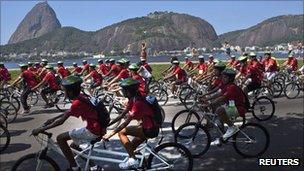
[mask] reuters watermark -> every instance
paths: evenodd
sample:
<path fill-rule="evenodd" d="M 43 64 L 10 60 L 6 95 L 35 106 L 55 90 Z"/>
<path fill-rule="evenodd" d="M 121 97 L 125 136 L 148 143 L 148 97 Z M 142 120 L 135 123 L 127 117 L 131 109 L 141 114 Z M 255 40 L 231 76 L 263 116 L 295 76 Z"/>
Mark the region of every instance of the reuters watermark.
<path fill-rule="evenodd" d="M 258 165 L 261 166 L 300 166 L 301 162 L 299 158 L 288 158 L 284 159 L 268 158 L 263 158 L 258 159 Z"/>

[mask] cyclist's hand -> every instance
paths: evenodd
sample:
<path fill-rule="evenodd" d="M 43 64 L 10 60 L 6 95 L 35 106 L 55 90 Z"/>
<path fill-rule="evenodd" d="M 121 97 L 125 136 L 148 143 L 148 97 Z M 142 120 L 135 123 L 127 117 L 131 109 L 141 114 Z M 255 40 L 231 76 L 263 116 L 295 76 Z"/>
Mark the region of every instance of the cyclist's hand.
<path fill-rule="evenodd" d="M 42 132 L 44 131 L 40 128 L 37 128 L 32 130 L 32 135 L 36 136 L 41 132 Z"/>

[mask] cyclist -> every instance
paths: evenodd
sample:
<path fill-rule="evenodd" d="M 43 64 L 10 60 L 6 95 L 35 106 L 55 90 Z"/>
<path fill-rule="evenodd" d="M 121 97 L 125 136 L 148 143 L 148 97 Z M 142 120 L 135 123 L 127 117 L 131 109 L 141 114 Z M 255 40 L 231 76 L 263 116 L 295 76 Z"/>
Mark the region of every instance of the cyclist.
<path fill-rule="evenodd" d="M 118 84 L 118 80 L 119 81 L 126 78 L 130 77 L 128 69 L 128 61 L 124 59 L 120 59 L 118 62 L 119 65 L 121 69 L 118 75 L 115 77 L 108 83 L 110 91 L 112 89 L 114 89 L 112 90 L 117 89 Z"/>
<path fill-rule="evenodd" d="M 175 76 L 175 80 L 172 83 L 171 91 L 173 93 L 167 97 L 175 97 L 176 85 L 180 85 L 186 82 L 187 80 L 187 75 L 185 71 L 185 70 L 182 69 L 179 65 L 179 61 L 176 60 L 172 62 L 173 68 L 173 73 L 168 75 L 164 77 L 164 80 L 169 80 L 167 79 L 174 78 Z"/>
<path fill-rule="evenodd" d="M 237 69 L 238 64 L 239 66 L 239 62 L 240 61 L 236 60 L 236 56 L 235 55 L 231 55 L 230 58 L 230 59 L 227 64 L 227 67 L 233 68 Z"/>
<path fill-rule="evenodd" d="M 142 65 L 141 69 L 143 67 L 147 70 L 148 70 L 151 75 L 152 73 L 152 69 L 150 65 L 146 62 L 146 59 L 141 57 L 140 59 L 141 67 Z"/>
<path fill-rule="evenodd" d="M 109 69 L 106 64 L 105 65 L 102 59 L 99 59 L 98 62 L 99 66 L 97 71 L 99 71 L 97 72 L 103 75 L 104 75 L 108 74 L 109 70 Z"/>
<path fill-rule="evenodd" d="M 198 57 L 199 61 L 199 64 L 192 70 L 188 72 L 193 73 L 197 68 L 198 70 L 198 74 L 195 76 L 193 77 L 197 80 L 198 80 L 202 79 L 205 75 L 208 68 L 207 64 L 204 59 L 204 56 L 200 56 Z"/>
<path fill-rule="evenodd" d="M 264 55 L 265 55 L 265 59 L 263 61 L 263 65 L 265 73 L 265 76 L 268 82 L 268 86 L 272 85 L 271 84 L 271 81 L 275 76 L 278 70 L 278 66 L 276 60 L 271 57 L 271 52 L 265 52 Z"/>
<path fill-rule="evenodd" d="M 81 91 L 81 85 L 82 81 L 79 77 L 71 75 L 62 80 L 62 87 L 66 95 L 72 102 L 71 109 L 60 115 L 48 120 L 43 127 L 35 129 L 32 132 L 33 135 L 36 135 L 47 130 L 61 125 L 71 116 L 77 117 L 77 118 L 81 117 L 81 119 L 86 121 L 87 123 L 86 127 L 72 129 L 71 131 L 66 132 L 62 133 L 57 136 L 57 142 L 64 155 L 69 162 L 70 166 L 70 171 L 80 171 L 74 158 L 70 147 L 77 149 L 80 144 L 87 143 L 99 137 L 101 137 L 105 134 L 106 130 L 102 129 L 98 120 L 98 115 L 95 109 L 94 109 L 82 100 L 79 100 L 87 97 L 80 93 Z M 73 140 L 73 143 L 69 146 L 66 141 Z"/>
<path fill-rule="evenodd" d="M 123 146 L 124 146 L 129 155 L 128 160 L 124 163 L 120 163 L 119 166 L 122 169 L 133 169 L 138 167 L 139 161 L 135 157 L 134 150 L 142 143 L 147 139 L 156 137 L 158 135 L 160 126 L 155 123 L 152 118 L 153 114 L 153 110 L 150 106 L 146 101 L 144 97 L 143 98 L 138 90 L 139 82 L 131 78 L 127 78 L 120 82 L 120 87 L 122 87 L 123 92 L 124 96 L 128 98 L 128 104 L 127 106 L 120 116 L 113 120 L 110 124 L 114 123 L 123 118 L 127 115 L 125 121 L 121 124 L 112 132 L 106 134 L 103 137 L 104 140 L 108 140 L 117 133 Z M 135 126 L 128 126 L 132 120 L 137 120 L 139 124 Z M 128 136 L 134 136 L 131 142 L 128 137 Z"/>
<path fill-rule="evenodd" d="M 83 66 L 82 70 L 80 74 L 80 75 L 84 75 L 82 74 L 86 75 L 90 73 L 89 69 L 90 65 L 91 64 L 88 64 L 87 60 L 83 60 L 82 62 Z"/>
<path fill-rule="evenodd" d="M 84 81 L 89 80 L 87 79 L 92 78 L 92 80 L 89 91 L 91 95 L 93 94 L 93 90 L 98 87 L 102 85 L 103 79 L 102 75 L 98 73 L 96 69 L 96 65 L 92 64 L 90 64 L 89 71 L 90 69 L 90 73 L 84 77 Z"/>
<path fill-rule="evenodd" d="M 250 67 L 256 68 L 262 72 L 263 71 L 263 67 L 262 63 L 261 63 L 258 61 L 256 53 L 252 52 L 248 54 L 250 55 L 249 56 L 250 60 L 248 64 Z"/>
<path fill-rule="evenodd" d="M 23 114 L 29 113 L 30 112 L 30 108 L 27 103 L 27 100 L 28 96 L 31 92 L 31 88 L 35 87 L 38 83 L 35 76 L 32 72 L 28 70 L 28 65 L 26 64 L 22 64 L 20 65 L 21 73 L 17 79 L 13 81 L 14 82 L 10 85 L 13 86 L 18 82 L 21 80 L 23 81 L 23 90 L 21 96 L 21 103 L 24 109 Z"/>
<path fill-rule="evenodd" d="M 215 65 L 214 57 L 211 53 L 209 56 L 209 58 L 207 62 L 208 68 L 211 67 L 213 67 L 214 63 Z"/>
<path fill-rule="evenodd" d="M 72 69 L 71 73 L 78 75 L 79 73 L 79 76 L 82 71 L 82 68 L 78 66 L 76 62 L 72 62 L 74 63 L 71 65 L 73 65 L 73 69 Z"/>
<path fill-rule="evenodd" d="M 3 62 L 0 62 L 0 87 L 2 87 L 6 84 L 11 80 L 11 76 L 8 70 L 5 66 Z"/>
<path fill-rule="evenodd" d="M 164 71 L 163 70 L 161 74 L 164 76 L 165 75 L 168 73 L 172 73 L 173 69 L 172 61 L 173 62 L 174 61 L 178 61 L 178 58 L 175 56 L 171 57 L 170 60 L 171 65 L 169 65 L 168 69 L 167 67 Z"/>
<path fill-rule="evenodd" d="M 42 86 L 47 84 L 47 86 L 46 87 L 42 89 L 41 94 L 42 99 L 46 102 L 46 106 L 45 104 L 44 108 L 49 108 L 54 106 L 54 104 L 49 102 L 49 99 L 47 97 L 48 94 L 52 94 L 59 90 L 60 88 L 56 78 L 54 69 L 51 65 L 47 65 L 46 67 L 47 73 L 40 83 L 31 89 L 33 91 L 34 91 L 38 88 Z"/>
<path fill-rule="evenodd" d="M 34 67 L 34 69 L 35 67 L 37 74 L 40 67 L 41 69 L 41 66 L 39 62 L 35 62 Z"/>
<path fill-rule="evenodd" d="M 110 71 L 104 76 L 111 76 L 115 77 L 120 73 L 121 69 L 121 67 L 120 66 L 115 64 L 115 59 L 111 58 L 109 61 L 110 65 L 109 63 L 110 67 Z"/>
<path fill-rule="evenodd" d="M 57 72 L 61 78 L 62 79 L 70 75 L 70 71 L 63 66 L 63 61 L 58 61 L 57 64 Z"/>
<path fill-rule="evenodd" d="M 244 117 L 247 111 L 245 107 L 245 98 L 244 94 L 241 89 L 235 84 L 234 83 L 236 72 L 232 69 L 225 69 L 222 73 L 224 86 L 222 90 L 222 95 L 220 96 L 211 97 L 204 100 L 205 105 L 208 106 L 220 106 L 218 107 L 217 107 L 215 112 L 219 117 L 219 118 L 222 123 L 226 123 L 228 125 L 228 129 L 227 130 L 224 134 L 222 138 L 225 140 L 233 135 L 238 131 L 238 127 L 234 126 L 233 121 L 232 123 L 231 118 L 234 118 L 238 116 Z M 220 143 L 220 139 L 217 139 L 210 144 L 212 145 L 219 145 Z"/>
<path fill-rule="evenodd" d="M 236 76 L 236 79 L 240 78 L 242 75 L 243 79 L 241 79 L 241 85 L 243 86 L 242 88 L 245 94 L 247 95 L 247 93 L 257 89 L 261 87 L 261 83 L 263 78 L 263 75 L 260 69 L 259 68 L 258 64 L 256 65 L 248 63 L 247 62 L 247 57 L 243 56 L 242 55 L 239 59 L 240 63 L 240 68 L 239 72 Z"/>
<path fill-rule="evenodd" d="M 185 63 L 183 67 L 181 68 L 189 71 L 193 70 L 194 66 L 194 65 L 188 57 L 185 57 Z"/>
<path fill-rule="evenodd" d="M 147 63 L 145 58 L 141 58 L 139 59 L 142 61 L 138 62 L 139 70 L 137 71 L 141 77 L 143 77 L 145 81 L 146 84 L 145 88 L 146 86 L 146 92 L 148 92 L 148 89 L 152 79 L 152 70 L 151 66 Z"/>
<path fill-rule="evenodd" d="M 297 71 L 298 67 L 298 62 L 296 58 L 291 54 L 289 54 L 288 59 L 283 63 L 282 67 L 285 67 L 287 70 L 289 74 L 293 72 Z"/>
<path fill-rule="evenodd" d="M 227 67 L 226 66 L 223 62 L 219 62 L 217 63 L 213 66 L 214 70 L 214 74 L 213 72 L 211 79 L 211 83 L 208 89 L 210 92 L 211 93 L 217 92 L 220 88 L 221 90 L 223 86 L 222 74 L 223 70 Z"/>
<path fill-rule="evenodd" d="M 133 79 L 138 81 L 139 83 L 139 91 L 143 97 L 145 97 L 147 93 L 145 79 L 141 76 L 138 74 L 139 66 L 136 64 L 131 64 L 128 68 L 130 71 L 130 75 L 132 79 L 133 77 Z"/>
<path fill-rule="evenodd" d="M 28 62 L 28 70 L 32 71 L 35 75 L 37 71 L 37 70 L 33 65 L 33 63 L 32 62 Z"/>

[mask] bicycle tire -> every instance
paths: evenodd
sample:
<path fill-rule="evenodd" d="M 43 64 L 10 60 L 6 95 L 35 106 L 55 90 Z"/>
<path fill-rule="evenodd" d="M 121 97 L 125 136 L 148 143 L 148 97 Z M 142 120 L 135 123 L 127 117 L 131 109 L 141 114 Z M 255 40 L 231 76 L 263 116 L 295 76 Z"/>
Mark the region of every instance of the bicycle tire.
<path fill-rule="evenodd" d="M 268 120 L 273 117 L 273 116 L 275 112 L 275 105 L 273 101 L 269 98 L 265 96 L 263 96 L 258 98 L 253 102 L 252 109 L 252 113 L 254 117 L 255 118 L 260 121 L 264 121 Z M 262 104 L 266 105 L 270 104 L 272 106 L 270 107 L 271 111 L 268 115 L 266 114 L 264 114 L 264 112 L 266 108 L 265 106 L 258 106 L 260 105 L 264 105 Z M 259 111 L 260 111 L 262 115 L 259 115 L 259 114 L 255 112 L 255 108 L 258 107 L 259 107 Z"/>
<path fill-rule="evenodd" d="M 32 169 L 23 168 L 26 166 L 22 166 L 23 162 L 25 162 L 25 161 L 33 158 L 35 162 L 36 160 L 37 162 L 38 155 L 40 154 L 36 153 L 32 153 L 24 156 L 17 160 L 15 164 L 13 166 L 11 171 L 18 171 L 19 169 L 22 170 L 34 170 Z M 40 160 L 43 160 L 51 165 L 48 166 L 52 166 L 53 170 L 56 171 L 60 171 L 60 169 L 56 162 L 51 158 L 48 156 L 47 156 L 40 157 Z M 40 170 L 45 171 L 49 171 L 49 169 L 45 167 L 44 167 Z M 34 165 L 33 162 L 29 162 L 28 166 L 33 166 Z M 34 167 L 30 167 L 32 168 Z"/>
<path fill-rule="evenodd" d="M 183 103 L 185 99 L 188 94 L 194 91 L 194 89 L 188 85 L 181 87 L 181 89 L 178 96 L 179 96 L 180 103 L 181 101 Z"/>
<path fill-rule="evenodd" d="M 1 113 L 5 111 L 0 111 L 0 124 L 2 124 L 6 129 L 8 125 L 8 122 L 5 116 L 5 113 Z"/>
<path fill-rule="evenodd" d="M 191 111 L 186 109 L 186 110 L 179 111 L 179 112 L 175 114 L 172 120 L 171 125 L 172 131 L 175 135 L 175 133 L 178 128 L 176 128 L 178 124 L 175 122 L 179 121 L 177 119 L 178 117 L 187 115 L 186 119 L 183 120 L 186 121 L 179 126 L 179 127 L 184 124 L 192 122 L 196 122 L 195 123 L 199 122 L 200 118 L 199 113 L 198 115 L 195 111 Z M 192 120 L 190 119 L 192 119 L 192 115 L 196 116 L 195 117 L 194 121 Z"/>
<path fill-rule="evenodd" d="M 28 95 L 27 102 L 29 106 L 33 106 L 37 104 L 39 99 L 38 94 L 36 91 L 33 91 Z"/>
<path fill-rule="evenodd" d="M 290 83 L 289 83 L 285 86 L 284 91 L 284 95 L 289 99 L 293 99 L 297 98 L 300 93 L 300 86 L 296 83 L 292 82 Z M 291 94 L 291 91 L 296 92 L 293 94 Z"/>
<path fill-rule="evenodd" d="M 8 101 L 0 101 L 0 109 L 4 110 L 5 112 L 6 110 L 6 116 L 8 123 L 12 123 L 17 117 L 18 112 L 16 108 L 13 104 L 14 103 L 12 103 Z"/>
<path fill-rule="evenodd" d="M 262 126 L 256 123 L 247 123 L 240 127 L 240 131 L 237 132 L 233 137 L 233 146 L 235 149 L 237 153 L 246 158 L 258 157 L 264 154 L 267 149 L 268 149 L 270 141 L 270 139 L 268 131 Z M 247 154 L 243 151 L 242 150 L 238 144 L 239 141 L 237 141 L 239 135 L 240 137 L 243 131 L 244 133 L 244 131 L 246 127 L 255 127 L 255 129 L 260 129 L 263 133 L 265 137 L 265 143 L 260 151 L 255 154 Z M 250 136 L 248 133 L 245 135 Z"/>
<path fill-rule="evenodd" d="M 272 84 L 273 92 L 274 93 L 273 96 L 274 97 L 276 98 L 281 96 L 281 95 L 283 91 L 283 87 L 281 83 L 277 82 L 273 82 Z"/>
<path fill-rule="evenodd" d="M 70 109 L 71 105 L 71 101 L 67 98 L 66 97 L 64 93 L 60 93 L 57 97 L 55 106 L 58 110 L 62 112 L 67 110 Z"/>
<path fill-rule="evenodd" d="M 189 165 L 184 168 L 181 168 L 186 165 L 186 164 L 182 162 L 178 162 L 179 166 L 178 165 L 176 169 L 172 168 L 169 169 L 176 170 L 182 170 L 191 171 L 193 167 L 193 159 L 190 152 L 187 148 L 182 145 L 177 143 L 169 142 L 170 143 L 165 143 L 160 145 L 155 148 L 154 147 L 153 153 L 157 154 L 162 157 L 164 158 L 166 156 L 159 154 L 163 149 L 166 153 L 164 153 L 168 155 L 171 157 L 176 157 L 176 155 L 172 155 L 172 148 L 177 148 L 177 152 L 181 152 L 181 157 L 178 157 L 178 159 L 181 159 L 183 155 L 184 156 L 186 157 L 188 164 Z M 147 161 L 147 168 L 149 169 L 153 169 L 153 163 L 152 165 L 153 159 L 159 159 L 152 154 L 150 154 Z M 166 161 L 166 162 L 171 163 L 172 158 L 170 161 Z M 157 168 L 160 169 L 162 168 Z"/>
<path fill-rule="evenodd" d="M 17 111 L 19 111 L 21 106 L 20 107 L 20 102 L 18 98 L 14 96 L 10 95 L 12 96 L 8 96 L 2 97 L 2 99 L 0 101 L 3 100 L 5 100 L 10 102 L 16 107 Z"/>
<path fill-rule="evenodd" d="M 176 143 L 179 143 L 185 146 L 190 152 L 193 158 L 201 157 L 203 155 L 207 152 L 210 146 L 211 141 L 211 137 L 209 132 L 205 127 L 200 124 L 196 123 L 186 123 L 178 128 L 174 135 L 174 139 Z M 194 141 L 197 140 L 197 142 Z"/>
<path fill-rule="evenodd" d="M 191 92 L 189 92 L 186 96 L 182 102 L 182 103 L 185 107 L 186 109 L 190 110 L 193 105 L 193 104 L 197 99 L 197 92 L 193 91 Z"/>
<path fill-rule="evenodd" d="M 0 135 L 0 153 L 1 153 L 7 148 L 10 143 L 10 134 L 6 127 L 4 127 L 1 123 L 0 125 L 0 130 L 1 128 Z M 5 138 L 5 141 L 2 140 L 2 138 Z M 2 144 L 4 141 L 5 143 L 2 145 Z"/>
<path fill-rule="evenodd" d="M 159 103 L 159 105 L 163 106 L 167 104 L 165 103 L 167 103 L 169 98 L 168 97 L 168 93 L 163 89 L 155 89 L 151 94 L 155 96 L 157 99 Z"/>

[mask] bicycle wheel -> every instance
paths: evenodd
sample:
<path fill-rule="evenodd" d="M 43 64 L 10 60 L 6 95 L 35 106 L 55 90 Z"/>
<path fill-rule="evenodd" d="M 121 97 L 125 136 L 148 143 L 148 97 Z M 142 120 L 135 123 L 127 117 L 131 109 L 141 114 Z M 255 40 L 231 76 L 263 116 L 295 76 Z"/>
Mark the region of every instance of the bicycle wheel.
<path fill-rule="evenodd" d="M 267 97 L 263 97 L 263 96 L 258 98 L 253 102 L 252 109 L 252 113 L 255 118 L 260 121 L 265 121 L 271 118 L 274 114 L 275 110 L 275 106 L 273 101 Z"/>
<path fill-rule="evenodd" d="M 193 91 L 191 92 L 189 92 L 184 99 L 184 101 L 182 102 L 186 109 L 190 110 L 194 103 L 197 99 L 197 92 Z"/>
<path fill-rule="evenodd" d="M 210 135 L 207 129 L 201 125 L 197 123 L 186 123 L 178 128 L 174 135 L 175 141 L 176 142 L 181 144 L 185 146 L 190 152 L 193 158 L 194 157 L 199 157 L 206 153 L 210 147 L 211 139 Z"/>
<path fill-rule="evenodd" d="M 47 156 L 46 156 L 39 158 L 39 154 L 37 153 L 33 153 L 24 156 L 17 160 L 17 161 L 12 168 L 12 171 L 22 171 L 29 170 L 27 171 L 33 170 L 40 171 L 60 171 L 60 169 L 59 167 L 53 159 Z"/>
<path fill-rule="evenodd" d="M 0 124 L 2 124 L 6 129 L 8 124 L 4 111 L 0 110 Z"/>
<path fill-rule="evenodd" d="M 156 147 L 153 151 L 154 152 L 149 155 L 147 162 L 147 167 L 148 169 L 163 170 L 167 169 L 170 170 L 176 170 L 191 171 L 193 167 L 193 159 L 188 149 L 182 145 L 177 143 L 165 143 Z"/>
<path fill-rule="evenodd" d="M 7 123 L 12 123 L 16 118 L 18 113 L 16 112 L 18 112 L 16 108 L 11 102 L 7 101 L 0 101 L 0 109 L 4 111 L 5 111 L 7 121 L 9 122 Z"/>
<path fill-rule="evenodd" d="M 37 104 L 38 100 L 38 93 L 35 91 L 33 91 L 28 95 L 27 102 L 29 106 L 33 106 Z"/>
<path fill-rule="evenodd" d="M 57 97 L 55 103 L 56 101 L 55 107 L 60 111 L 64 111 L 70 109 L 71 105 L 71 101 L 67 98 L 63 92 L 62 93 L 61 91 Z"/>
<path fill-rule="evenodd" d="M 200 117 L 199 116 L 196 112 L 188 110 L 183 110 L 174 115 L 173 119 L 172 120 L 171 126 L 173 134 L 174 132 L 174 135 L 176 131 L 180 126 L 190 122 L 196 123 L 199 122 Z"/>
<path fill-rule="evenodd" d="M 155 89 L 151 94 L 155 96 L 157 99 L 159 103 L 159 105 L 163 106 L 164 105 L 168 102 L 168 93 L 163 89 Z"/>
<path fill-rule="evenodd" d="M 275 98 L 280 97 L 283 91 L 283 87 L 281 83 L 277 82 L 273 82 L 272 85 L 274 96 Z"/>
<path fill-rule="evenodd" d="M 121 113 L 123 109 L 120 109 L 112 105 L 111 106 L 107 105 L 105 105 L 110 115 L 110 117 L 111 121 L 118 117 Z M 115 129 L 121 122 L 121 120 L 117 122 L 112 125 L 107 127 L 107 129 Z"/>
<path fill-rule="evenodd" d="M 284 92 L 285 96 L 289 99 L 294 99 L 299 95 L 301 90 L 300 89 L 299 85 L 297 83 L 291 82 L 292 83 L 288 83 L 285 87 Z"/>
<path fill-rule="evenodd" d="M 187 85 L 188 86 L 185 86 L 181 87 L 181 89 L 179 93 L 179 98 L 182 103 L 183 103 L 185 99 L 188 94 L 194 91 L 192 87 L 191 89 L 191 87 Z"/>
<path fill-rule="evenodd" d="M 256 90 L 255 97 L 256 98 L 263 96 L 264 96 L 268 97 L 272 99 L 273 97 L 273 91 L 267 86 L 261 86 L 260 89 Z"/>
<path fill-rule="evenodd" d="M 0 153 L 5 150 L 8 146 L 10 142 L 10 135 L 8 130 L 1 124 L 0 125 Z"/>
<path fill-rule="evenodd" d="M 20 102 L 18 98 L 12 95 L 11 96 L 7 96 L 3 97 L 0 101 L 3 100 L 11 102 L 16 108 L 18 112 L 20 109 Z"/>
<path fill-rule="evenodd" d="M 270 139 L 267 130 L 262 126 L 258 124 L 254 123 L 248 123 L 242 126 L 241 126 L 239 131 L 233 136 L 233 146 L 238 154 L 242 155 L 244 157 L 257 157 L 262 155 L 267 149 L 268 148 Z"/>

